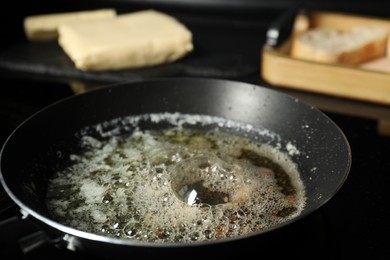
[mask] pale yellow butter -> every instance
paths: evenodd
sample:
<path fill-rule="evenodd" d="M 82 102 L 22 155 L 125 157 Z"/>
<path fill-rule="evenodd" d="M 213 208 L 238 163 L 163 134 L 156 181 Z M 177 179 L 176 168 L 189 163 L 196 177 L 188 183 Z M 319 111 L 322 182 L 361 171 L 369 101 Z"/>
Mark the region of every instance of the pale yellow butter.
<path fill-rule="evenodd" d="M 32 41 L 44 41 L 53 40 L 57 39 L 58 35 L 58 31 L 57 30 L 60 25 L 65 23 L 89 20 L 94 20 L 101 19 L 112 18 L 116 16 L 116 9 L 105 8 L 105 9 L 90 10 L 60 13 L 55 13 L 36 15 L 25 17 L 24 22 L 23 20 L 24 31 L 27 38 Z"/>
<path fill-rule="evenodd" d="M 184 25 L 173 17 L 161 12 L 153 10 L 145 10 L 119 15 L 112 19 L 103 19 L 86 22 L 79 22 L 63 24 L 58 28 L 59 32 L 58 42 L 65 52 L 72 60 L 77 68 L 82 70 L 89 71 L 118 70 L 128 68 L 136 68 L 160 64 L 174 61 L 181 58 L 193 50 L 192 35 L 191 31 Z"/>

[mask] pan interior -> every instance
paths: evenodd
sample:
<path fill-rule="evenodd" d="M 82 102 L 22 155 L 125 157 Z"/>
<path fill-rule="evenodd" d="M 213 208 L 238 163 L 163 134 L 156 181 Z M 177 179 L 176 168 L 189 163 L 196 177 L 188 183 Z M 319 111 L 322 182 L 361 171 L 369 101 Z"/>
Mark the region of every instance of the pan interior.
<path fill-rule="evenodd" d="M 277 135 L 272 132 L 220 118 L 202 115 L 190 115 L 165 113 L 136 116 L 117 119 L 84 129 L 80 133 L 82 153 L 70 155 L 69 165 L 60 170 L 49 182 L 48 195 L 48 205 L 50 216 L 59 222 L 84 231 L 116 238 L 159 243 L 186 243 L 231 238 L 260 232 L 297 217 L 305 207 L 305 191 L 296 166 L 289 157 L 270 144 L 277 142 Z M 130 131 L 130 135 L 122 133 Z"/>

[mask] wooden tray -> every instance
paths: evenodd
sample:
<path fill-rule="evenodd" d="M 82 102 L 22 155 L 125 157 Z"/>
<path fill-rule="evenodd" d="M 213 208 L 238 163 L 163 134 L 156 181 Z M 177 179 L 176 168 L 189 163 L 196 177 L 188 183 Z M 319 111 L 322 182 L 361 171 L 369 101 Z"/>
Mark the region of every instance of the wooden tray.
<path fill-rule="evenodd" d="M 312 11 L 308 12 L 295 12 L 290 33 L 287 39 L 282 42 L 278 41 L 279 32 L 277 28 L 270 28 L 267 34 L 268 39 L 262 50 L 261 69 L 260 73 L 264 81 L 275 87 L 289 88 L 328 95 L 374 103 L 384 105 L 390 105 L 390 59 L 384 58 L 379 59 L 357 66 L 350 66 L 339 64 L 320 63 L 303 60 L 295 59 L 290 56 L 290 51 L 291 39 L 297 31 L 318 27 L 332 27 L 345 29 L 357 24 L 367 25 L 384 26 L 390 28 L 390 20 L 373 17 L 362 16 L 343 13 L 331 12 Z M 280 26 L 280 23 L 288 18 L 287 14 L 279 23 L 276 27 Z"/>

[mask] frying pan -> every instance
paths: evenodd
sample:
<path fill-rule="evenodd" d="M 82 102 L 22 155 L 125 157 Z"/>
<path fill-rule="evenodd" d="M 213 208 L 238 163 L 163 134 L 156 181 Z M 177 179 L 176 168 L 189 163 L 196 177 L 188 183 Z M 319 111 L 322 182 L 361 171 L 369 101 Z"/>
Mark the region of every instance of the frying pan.
<path fill-rule="evenodd" d="M 214 252 L 219 255 L 228 254 L 239 247 L 243 250 L 251 245 L 257 250 L 271 240 L 263 238 L 289 227 L 321 207 L 332 198 L 345 182 L 351 166 L 351 151 L 348 141 L 341 130 L 332 120 L 319 110 L 293 97 L 265 87 L 231 80 L 191 78 L 157 78 L 146 80 L 115 84 L 63 99 L 41 110 L 23 122 L 8 138 L 1 150 L 1 181 L 7 193 L 21 210 L 23 217 L 21 221 L 28 220 L 38 227 L 40 232 L 27 247 L 48 243 L 78 252 L 83 252 L 105 256 L 128 257 L 139 253 L 157 256 L 180 254 L 205 254 L 209 256 Z M 254 129 L 267 130 L 277 135 L 282 148 L 292 144 L 301 152 L 290 155 L 292 159 L 297 165 L 306 189 L 307 205 L 299 216 L 276 226 L 241 237 L 195 243 L 170 243 L 164 244 L 142 243 L 106 237 L 77 230 L 54 221 L 49 215 L 45 202 L 48 180 L 53 174 L 68 158 L 70 154 L 78 151 L 78 138 L 75 133 L 86 127 L 126 116 L 164 112 L 214 116 L 242 123 L 252 125 Z M 272 145 L 277 145 L 266 136 L 263 138 Z"/>

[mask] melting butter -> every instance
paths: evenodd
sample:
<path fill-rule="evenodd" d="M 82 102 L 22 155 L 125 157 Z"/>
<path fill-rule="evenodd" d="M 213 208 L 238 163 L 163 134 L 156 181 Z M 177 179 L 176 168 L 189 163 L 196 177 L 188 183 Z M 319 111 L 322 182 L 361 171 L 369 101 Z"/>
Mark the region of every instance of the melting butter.
<path fill-rule="evenodd" d="M 167 242 L 191 242 L 230 238 L 260 231 L 282 223 L 299 215 L 305 207 L 305 189 L 296 165 L 288 155 L 269 145 L 241 136 L 216 129 L 204 131 L 180 127 L 161 130 L 135 130 L 130 135 L 112 136 L 102 141 L 88 135 L 83 136 L 84 152 L 79 154 L 73 154 L 68 165 L 56 173 L 50 181 L 47 197 L 47 205 L 52 218 L 59 222 L 77 229 L 101 235 L 123 239 L 162 243 Z"/>

